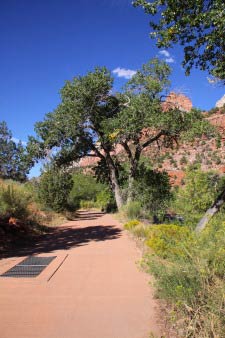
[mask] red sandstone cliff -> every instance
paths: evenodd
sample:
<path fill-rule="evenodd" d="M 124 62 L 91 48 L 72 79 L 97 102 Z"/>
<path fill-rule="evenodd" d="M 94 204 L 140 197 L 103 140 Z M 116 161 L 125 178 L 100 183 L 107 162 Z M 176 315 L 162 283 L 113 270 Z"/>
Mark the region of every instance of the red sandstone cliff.
<path fill-rule="evenodd" d="M 193 105 L 191 100 L 186 96 L 182 94 L 174 93 L 176 92 L 172 92 L 166 97 L 165 102 L 162 103 L 163 110 L 165 111 L 171 109 L 177 108 L 181 110 L 188 111 L 189 111 L 192 109 Z"/>

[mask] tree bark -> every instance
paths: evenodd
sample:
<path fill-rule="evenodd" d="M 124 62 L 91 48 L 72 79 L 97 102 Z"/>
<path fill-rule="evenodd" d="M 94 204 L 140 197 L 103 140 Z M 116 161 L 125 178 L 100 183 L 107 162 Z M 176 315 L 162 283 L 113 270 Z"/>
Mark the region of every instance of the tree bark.
<path fill-rule="evenodd" d="M 128 179 L 128 190 L 127 203 L 131 202 L 133 199 L 133 187 L 135 179 L 137 172 L 139 162 L 142 149 L 142 147 L 139 142 L 137 142 L 135 151 L 134 156 L 127 142 L 123 142 L 121 143 L 127 153 L 130 164 L 129 174 Z"/>
<path fill-rule="evenodd" d="M 111 167 L 110 170 L 110 174 L 112 190 L 113 190 L 116 202 L 116 203 L 118 210 L 122 207 L 123 203 L 123 199 L 121 194 L 121 190 L 119 186 L 118 180 L 116 176 L 116 171 L 114 167 Z"/>
<path fill-rule="evenodd" d="M 137 156 L 137 158 L 135 157 L 131 162 L 130 167 L 130 171 L 128 179 L 128 190 L 127 203 L 130 203 L 133 199 L 133 189 L 135 180 L 137 173 L 138 166 L 139 162 L 139 157 L 141 156 Z"/>
<path fill-rule="evenodd" d="M 128 203 L 132 201 L 133 197 L 133 188 L 135 179 L 137 175 L 137 172 L 139 163 L 142 150 L 142 147 L 139 143 L 136 148 L 134 156 L 130 162 L 131 163 L 130 168 L 129 180 L 128 187 L 128 199 L 127 201 Z"/>
<path fill-rule="evenodd" d="M 107 166 L 109 171 L 109 175 L 111 188 L 113 192 L 118 210 L 122 207 L 123 203 L 123 200 L 120 187 L 119 185 L 117 172 L 115 164 L 110 154 L 110 150 L 107 146 L 107 145 L 102 144 L 101 146 L 105 153 L 105 155 L 104 155 L 94 146 L 92 147 L 97 156 L 103 160 L 104 160 Z"/>
<path fill-rule="evenodd" d="M 225 202 L 225 188 L 220 195 L 217 198 L 213 205 L 207 210 L 205 214 L 201 219 L 197 225 L 195 229 L 196 234 L 197 233 L 200 233 L 206 226 L 211 218 L 219 211 L 221 207 Z"/>
<path fill-rule="evenodd" d="M 128 192 L 127 199 L 127 203 L 130 203 L 133 199 L 133 192 L 134 178 L 132 174 L 130 174 L 128 178 Z"/>
<path fill-rule="evenodd" d="M 118 210 L 123 206 L 123 200 L 120 187 L 119 184 L 115 165 L 113 160 L 110 155 L 111 154 L 106 154 L 106 160 L 109 170 L 110 179 L 111 183 L 111 187 L 113 191 L 116 202 L 116 203 Z"/>

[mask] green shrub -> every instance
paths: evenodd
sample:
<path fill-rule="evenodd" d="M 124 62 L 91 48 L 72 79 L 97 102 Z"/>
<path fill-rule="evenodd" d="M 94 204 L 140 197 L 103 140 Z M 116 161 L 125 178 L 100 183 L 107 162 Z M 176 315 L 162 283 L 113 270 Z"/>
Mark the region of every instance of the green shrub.
<path fill-rule="evenodd" d="M 144 166 L 140 166 L 137 178 L 134 185 L 134 190 L 133 197 L 134 195 L 134 200 L 139 201 L 143 209 L 143 213 L 149 217 L 151 215 L 156 215 L 159 217 L 165 212 L 172 198 L 171 188 L 168 174 L 165 172 L 159 172 L 151 169 Z M 137 217 L 136 215 L 132 218 Z"/>
<path fill-rule="evenodd" d="M 136 226 L 140 224 L 140 221 L 138 220 L 132 220 L 130 221 L 125 224 L 124 223 L 124 228 L 127 230 L 131 230 L 135 228 Z"/>
<path fill-rule="evenodd" d="M 148 236 L 151 226 L 142 224 L 140 224 L 136 226 L 132 229 L 132 232 L 137 238 L 142 239 L 146 239 Z"/>
<path fill-rule="evenodd" d="M 96 208 L 98 206 L 95 201 L 87 200 L 81 200 L 80 203 L 80 207 L 83 209 L 89 209 Z"/>
<path fill-rule="evenodd" d="M 73 186 L 69 196 L 69 205 L 77 207 L 85 207 L 81 205 L 81 201 L 90 201 L 95 204 L 95 207 L 99 207 L 103 209 L 106 209 L 108 205 L 112 202 L 112 197 L 108 187 L 104 184 L 97 182 L 95 177 L 89 174 L 85 174 L 81 172 L 77 172 L 73 174 Z"/>
<path fill-rule="evenodd" d="M 178 192 L 174 194 L 175 197 L 171 207 L 177 213 L 183 215 L 185 220 L 185 224 L 189 225 L 193 227 L 197 224 L 203 213 L 211 206 L 214 201 L 216 197 L 220 192 L 224 185 L 224 177 L 221 177 L 219 174 L 212 171 L 206 172 L 201 171 L 200 167 L 196 167 L 190 166 L 187 171 L 185 178 L 185 186 L 179 188 Z"/>
<path fill-rule="evenodd" d="M 67 209 L 68 205 L 68 200 L 69 194 L 72 188 L 73 184 L 72 178 L 70 174 L 62 170 L 55 168 L 48 168 L 41 176 L 39 185 L 38 189 L 39 199 L 42 204 L 46 203 L 45 204 L 53 210 L 57 212 L 63 211 L 63 210 Z"/>
<path fill-rule="evenodd" d="M 219 148 L 221 148 L 222 143 L 221 142 L 221 138 L 222 140 L 221 135 L 218 135 L 215 140 L 216 142 L 216 146 L 217 150 Z"/>
<path fill-rule="evenodd" d="M 150 226 L 148 233 L 148 237 L 146 241 L 146 245 L 152 249 L 157 255 L 164 258 L 168 257 L 172 255 L 186 255 L 184 243 L 191 240 L 191 235 L 190 230 L 186 227 L 184 227 L 172 224 L 162 224 L 158 225 Z"/>
<path fill-rule="evenodd" d="M 114 199 L 111 192 L 108 188 L 103 188 L 98 194 L 97 192 L 96 199 L 96 203 L 99 208 L 101 208 L 102 211 L 110 211 L 115 210 L 116 207 Z"/>
<path fill-rule="evenodd" d="M 183 155 L 180 160 L 180 163 L 181 165 L 189 163 L 188 162 L 188 161 L 186 157 L 186 156 Z"/>
<path fill-rule="evenodd" d="M 7 218 L 14 217 L 22 219 L 26 218 L 29 215 L 28 206 L 31 199 L 31 195 L 25 190 L 23 185 L 11 182 L 9 183 L 1 183 L 0 186 L 0 217 L 3 218 Z"/>
<path fill-rule="evenodd" d="M 163 298 L 178 306 L 184 303 L 185 301 L 188 306 L 192 306 L 195 301 L 196 294 L 201 290 L 201 279 L 196 268 L 193 264 L 183 264 L 183 262 L 179 264 L 169 264 L 165 265 L 155 257 L 150 259 L 148 263 L 150 268 L 151 273 L 153 273 L 157 280 L 157 285 L 158 289 L 157 293 L 160 298 Z"/>
<path fill-rule="evenodd" d="M 126 215 L 129 219 L 139 218 L 141 215 L 142 207 L 140 202 L 136 201 L 133 201 L 123 207 L 123 209 Z"/>
<path fill-rule="evenodd" d="M 206 262 L 210 275 L 215 275 L 220 278 L 225 278 L 225 231 L 224 212 L 219 213 L 209 224 L 204 230 L 199 238 L 197 243 L 199 248 L 203 248 L 201 254 L 202 260 Z"/>

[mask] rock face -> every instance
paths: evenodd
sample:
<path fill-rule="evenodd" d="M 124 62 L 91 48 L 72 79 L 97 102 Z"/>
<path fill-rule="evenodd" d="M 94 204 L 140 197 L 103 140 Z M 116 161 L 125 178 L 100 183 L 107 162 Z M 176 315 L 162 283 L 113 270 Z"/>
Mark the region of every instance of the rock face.
<path fill-rule="evenodd" d="M 225 94 L 221 99 L 216 102 L 216 107 L 218 108 L 222 108 L 225 103 Z"/>
<path fill-rule="evenodd" d="M 217 113 L 207 118 L 208 121 L 213 125 L 218 128 L 218 129 L 222 134 L 222 138 L 224 138 L 225 136 L 225 114 L 221 114 L 220 112 Z"/>
<path fill-rule="evenodd" d="M 193 105 L 191 100 L 186 96 L 185 95 L 173 92 L 171 92 L 166 98 L 165 102 L 163 102 L 162 106 L 164 111 L 171 109 L 177 108 L 184 111 L 189 111 L 192 109 Z"/>

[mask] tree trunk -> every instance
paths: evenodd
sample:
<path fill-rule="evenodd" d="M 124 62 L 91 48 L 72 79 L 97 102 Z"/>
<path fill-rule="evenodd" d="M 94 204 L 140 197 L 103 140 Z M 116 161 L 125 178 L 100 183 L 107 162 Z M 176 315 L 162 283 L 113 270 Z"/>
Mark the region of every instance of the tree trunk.
<path fill-rule="evenodd" d="M 130 157 L 130 171 L 128 179 L 128 192 L 127 203 L 131 202 L 133 199 L 133 189 L 135 178 L 137 174 L 137 171 L 140 158 L 141 151 L 139 147 L 137 147 L 134 157 L 135 158 Z"/>
<path fill-rule="evenodd" d="M 220 195 L 218 197 L 212 206 L 207 210 L 205 214 L 201 219 L 197 225 L 195 229 L 195 232 L 199 233 L 200 232 L 204 229 L 211 218 L 218 212 L 225 201 L 225 188 Z"/>
<path fill-rule="evenodd" d="M 118 210 L 122 207 L 123 203 L 123 201 L 120 188 L 118 182 L 118 180 L 116 176 L 116 170 L 113 168 L 111 168 L 110 171 L 111 183 L 113 192 L 115 197 L 116 203 Z"/>
<path fill-rule="evenodd" d="M 132 163 L 131 164 L 130 171 L 128 179 L 128 190 L 127 203 L 130 203 L 133 199 L 134 185 L 135 179 L 137 172 L 138 164 L 138 160 L 134 160 L 130 162 Z"/>
<path fill-rule="evenodd" d="M 122 207 L 123 204 L 123 200 L 120 187 L 118 181 L 115 164 L 114 163 L 110 155 L 108 153 L 106 156 L 106 160 L 108 165 L 111 184 L 111 185 L 114 195 L 116 202 L 116 203 L 118 210 Z"/>
<path fill-rule="evenodd" d="M 134 178 L 132 174 L 130 174 L 128 180 L 128 192 L 127 199 L 127 203 L 130 203 L 133 199 L 133 192 Z"/>

